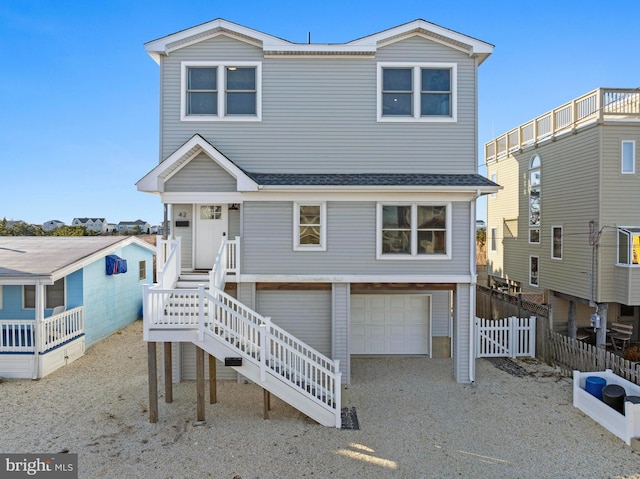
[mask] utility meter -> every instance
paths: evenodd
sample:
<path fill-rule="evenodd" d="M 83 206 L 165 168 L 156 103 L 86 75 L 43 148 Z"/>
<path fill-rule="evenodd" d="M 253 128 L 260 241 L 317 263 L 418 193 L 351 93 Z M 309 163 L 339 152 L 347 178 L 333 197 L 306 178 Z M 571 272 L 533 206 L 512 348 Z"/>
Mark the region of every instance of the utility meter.
<path fill-rule="evenodd" d="M 595 329 L 599 329 L 600 327 L 600 317 L 597 313 L 593 313 L 591 316 L 590 323 L 592 328 L 593 327 Z"/>

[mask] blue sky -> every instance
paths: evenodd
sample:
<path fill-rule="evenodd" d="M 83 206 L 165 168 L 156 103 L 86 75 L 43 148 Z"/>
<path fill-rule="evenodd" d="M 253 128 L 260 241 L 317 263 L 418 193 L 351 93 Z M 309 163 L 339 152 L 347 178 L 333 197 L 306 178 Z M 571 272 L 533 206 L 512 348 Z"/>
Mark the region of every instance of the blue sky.
<path fill-rule="evenodd" d="M 101 216 L 112 222 L 140 219 L 159 224 L 163 211 L 158 197 L 137 192 L 134 184 L 158 162 L 158 67 L 145 52 L 143 43 L 219 17 L 295 42 L 305 42 L 310 31 L 312 43 L 345 42 L 420 18 L 496 45 L 494 53 L 479 69 L 479 164 L 483 164 L 482 144 L 507 130 L 598 87 L 640 87 L 640 64 L 637 60 L 640 42 L 636 26 L 640 5 L 637 0 L 612 0 L 605 3 L 593 0 L 573 0 L 525 2 L 505 1 L 379 1 L 259 1 L 35 0 L 5 0 L 0 3 L 0 165 L 0 216 L 38 223 L 57 218 L 69 224 L 74 217 Z M 485 215 L 484 201 L 479 205 L 479 218 Z"/>

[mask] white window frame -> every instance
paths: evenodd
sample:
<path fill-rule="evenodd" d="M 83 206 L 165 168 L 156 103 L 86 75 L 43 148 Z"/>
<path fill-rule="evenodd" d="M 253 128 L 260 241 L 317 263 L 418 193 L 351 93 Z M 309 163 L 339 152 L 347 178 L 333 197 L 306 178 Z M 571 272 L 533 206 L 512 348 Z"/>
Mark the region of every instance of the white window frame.
<path fill-rule="evenodd" d="M 140 260 L 139 263 L 139 281 L 142 281 L 147 279 L 146 260 Z"/>
<path fill-rule="evenodd" d="M 447 260 L 451 259 L 452 251 L 452 207 L 450 202 L 392 202 L 378 202 L 376 206 L 376 259 L 381 260 Z M 382 244 L 383 206 L 411 206 L 411 254 L 384 254 L 382 251 Z M 417 206 L 443 206 L 446 208 L 445 229 L 445 254 L 417 254 Z"/>
<path fill-rule="evenodd" d="M 491 245 L 490 243 L 491 248 L 490 251 L 493 252 L 497 252 L 497 232 L 498 228 L 496 227 L 492 227 L 491 230 L 491 239 L 490 237 Z"/>
<path fill-rule="evenodd" d="M 564 238 L 563 227 L 559 225 L 551 226 L 551 259 L 556 260 L 562 260 L 563 256 Z M 555 237 L 554 233 L 558 228 L 560 231 L 560 256 L 558 257 L 554 256 L 554 245 Z"/>
<path fill-rule="evenodd" d="M 528 235 L 528 240 L 529 244 L 540 244 L 541 238 L 541 192 L 542 179 L 541 176 L 541 158 L 539 154 L 535 154 L 531 159 L 529 163 L 528 176 L 528 197 L 527 220 L 529 226 Z M 536 187 L 539 193 L 538 199 L 539 203 L 539 213 L 538 224 L 531 224 L 531 192 Z M 536 171 L 539 171 L 539 182 L 535 185 L 531 185 L 531 174 Z M 538 241 L 532 241 L 532 234 L 537 230 Z"/>
<path fill-rule="evenodd" d="M 327 244 L 326 239 L 327 233 L 326 202 L 295 202 L 293 209 L 293 251 L 327 251 Z M 300 206 L 320 206 L 320 245 L 304 245 L 300 244 Z"/>
<path fill-rule="evenodd" d="M 37 291 L 35 291 L 36 285 L 23 285 L 22 290 L 22 306 L 23 310 L 31 310 L 35 309 L 35 298 L 37 294 Z M 26 307 L 26 297 L 25 290 L 26 286 L 34 286 L 34 307 Z M 62 278 L 64 283 L 63 305 L 66 307 L 67 295 L 67 277 Z M 45 290 L 44 299 L 45 303 L 44 308 L 45 310 L 50 309 L 54 309 L 56 306 L 48 307 L 47 293 L 48 287 L 54 285 L 45 285 Z"/>
<path fill-rule="evenodd" d="M 529 255 L 529 285 L 535 287 L 539 287 L 540 277 L 540 260 L 539 256 L 535 255 L 531 255 L 530 257 Z M 532 261 L 534 257 L 537 261 L 537 278 L 536 276 L 537 283 L 534 284 L 532 281 L 533 277 L 532 272 Z"/>
<path fill-rule="evenodd" d="M 213 121 L 230 121 L 251 122 L 262 121 L 262 62 L 233 61 L 223 62 L 197 61 L 185 61 L 181 63 L 181 94 L 180 115 L 181 121 L 200 121 L 204 122 Z M 256 115 L 226 115 L 226 82 L 225 73 L 227 67 L 252 67 L 256 69 Z M 217 114 L 205 115 L 187 115 L 187 95 L 188 69 L 192 67 L 213 67 L 217 68 L 217 87 L 218 97 Z"/>
<path fill-rule="evenodd" d="M 617 229 L 617 239 L 616 264 L 619 266 L 639 268 L 640 266 L 640 252 L 638 252 L 637 247 L 634 243 L 634 237 L 640 237 L 640 227 L 636 226 L 619 226 Z M 628 238 L 627 240 L 625 256 L 627 257 L 627 262 L 625 263 L 620 262 L 620 252 L 621 248 L 620 239 L 620 235 L 624 235 Z M 637 263 L 633 262 L 634 251 L 636 253 Z"/>
<path fill-rule="evenodd" d="M 623 140 L 621 143 L 621 174 L 635 174 L 635 164 L 636 160 L 635 149 L 635 140 Z M 631 144 L 631 156 L 632 166 L 631 171 L 625 170 L 624 163 L 624 156 L 625 144 Z"/>
<path fill-rule="evenodd" d="M 382 62 L 377 62 L 377 122 L 457 122 L 457 63 L 430 63 Z M 412 116 L 383 116 L 383 68 L 409 68 L 413 69 L 412 84 L 413 101 Z M 421 116 L 421 88 L 421 69 L 451 69 L 451 116 Z"/>

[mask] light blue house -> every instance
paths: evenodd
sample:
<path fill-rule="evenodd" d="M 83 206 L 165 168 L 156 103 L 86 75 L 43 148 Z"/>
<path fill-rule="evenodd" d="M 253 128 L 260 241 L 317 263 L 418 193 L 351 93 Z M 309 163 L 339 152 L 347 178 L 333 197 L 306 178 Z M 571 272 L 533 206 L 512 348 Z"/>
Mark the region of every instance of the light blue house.
<path fill-rule="evenodd" d="M 139 318 L 141 309 L 141 285 L 153 283 L 153 259 L 155 247 L 135 237 L 1 237 L 0 243 L 0 376 L 40 378 L 81 356 L 87 347 Z"/>

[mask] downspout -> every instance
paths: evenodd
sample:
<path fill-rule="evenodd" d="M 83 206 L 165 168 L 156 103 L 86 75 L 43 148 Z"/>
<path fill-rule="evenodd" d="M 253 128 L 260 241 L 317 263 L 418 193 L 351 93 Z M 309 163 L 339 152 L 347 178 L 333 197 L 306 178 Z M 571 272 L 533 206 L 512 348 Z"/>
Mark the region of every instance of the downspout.
<path fill-rule="evenodd" d="M 469 376 L 471 384 L 475 384 L 475 313 L 476 309 L 475 305 L 477 277 L 476 264 L 476 232 L 475 228 L 476 206 L 476 202 L 481 192 L 477 190 L 475 195 L 470 202 L 470 230 L 471 234 L 470 249 L 470 275 L 471 281 L 469 286 L 470 290 L 469 292 L 470 310 L 469 326 L 470 330 L 469 359 Z"/>

